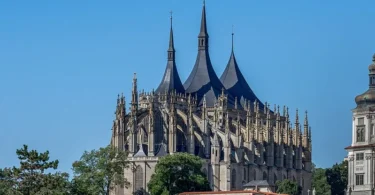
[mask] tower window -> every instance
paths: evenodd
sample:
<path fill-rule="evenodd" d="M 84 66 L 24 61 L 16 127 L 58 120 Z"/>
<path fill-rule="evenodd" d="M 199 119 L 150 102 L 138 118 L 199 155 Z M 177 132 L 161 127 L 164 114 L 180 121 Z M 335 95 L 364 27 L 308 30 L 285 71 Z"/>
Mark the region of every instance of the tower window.
<path fill-rule="evenodd" d="M 357 123 L 358 126 L 363 125 L 364 125 L 364 118 L 362 117 L 363 118 L 358 118 L 358 125 Z"/>
<path fill-rule="evenodd" d="M 364 174 L 356 174 L 355 183 L 357 185 L 364 185 Z"/>
<path fill-rule="evenodd" d="M 357 142 L 364 142 L 365 140 L 365 127 L 364 118 L 362 117 L 363 118 L 358 118 L 357 124 L 356 137 Z"/>
<path fill-rule="evenodd" d="M 364 126 L 360 127 L 357 127 L 357 131 L 356 134 L 357 138 L 357 142 L 364 142 L 365 140 L 365 131 Z"/>

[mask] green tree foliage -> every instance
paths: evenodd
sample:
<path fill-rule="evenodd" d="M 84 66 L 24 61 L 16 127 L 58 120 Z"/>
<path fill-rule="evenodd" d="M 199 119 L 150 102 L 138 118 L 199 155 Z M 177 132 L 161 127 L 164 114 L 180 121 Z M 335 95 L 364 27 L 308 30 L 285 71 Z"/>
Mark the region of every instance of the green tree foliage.
<path fill-rule="evenodd" d="M 326 170 L 326 175 L 328 184 L 331 186 L 331 194 L 334 195 L 344 195 L 345 193 L 345 189 L 347 188 L 348 180 L 348 162 L 346 161 L 344 161 L 339 164 L 337 164 L 333 165 L 333 167 Z"/>
<path fill-rule="evenodd" d="M 50 161 L 49 158 L 49 152 L 39 153 L 35 150 L 28 151 L 28 145 L 24 145 L 22 149 L 17 149 L 16 153 L 20 161 L 20 168 L 15 167 L 11 168 L 0 169 L 0 194 L 18 194 L 35 195 L 44 194 L 48 192 L 59 195 L 59 194 L 63 194 L 68 192 L 69 188 L 68 173 L 50 173 L 46 174 L 45 171 L 52 169 L 57 169 L 58 165 L 58 160 Z"/>
<path fill-rule="evenodd" d="M 321 168 L 317 168 L 313 171 L 312 178 L 312 183 L 313 189 L 317 190 L 316 191 L 316 194 L 321 195 L 331 195 L 331 186 L 328 184 L 326 174 L 326 169 Z"/>
<path fill-rule="evenodd" d="M 287 194 L 294 195 L 300 195 L 302 190 L 301 186 L 299 186 L 297 182 L 294 182 L 286 179 L 284 180 L 280 180 L 276 182 L 277 193 Z"/>
<path fill-rule="evenodd" d="M 132 194 L 135 195 L 149 195 L 149 193 L 147 193 L 145 189 L 142 188 L 137 190 Z"/>
<path fill-rule="evenodd" d="M 116 185 L 123 187 L 128 187 L 129 184 L 124 176 L 124 170 L 130 166 L 127 160 L 127 154 L 123 151 L 118 150 L 109 146 L 97 150 L 93 150 L 89 152 L 85 151 L 80 160 L 73 163 L 73 167 L 74 177 L 72 181 L 72 192 L 77 194 L 86 195 L 108 195 L 110 190 Z"/>
<path fill-rule="evenodd" d="M 205 174 L 201 170 L 203 164 L 202 160 L 198 157 L 187 153 L 177 153 L 172 155 L 168 155 L 160 159 L 158 163 L 155 168 L 155 173 L 151 177 L 148 187 L 150 194 L 155 195 L 160 195 L 178 194 L 183 192 L 196 191 L 209 191 L 210 189 L 209 183 Z"/>

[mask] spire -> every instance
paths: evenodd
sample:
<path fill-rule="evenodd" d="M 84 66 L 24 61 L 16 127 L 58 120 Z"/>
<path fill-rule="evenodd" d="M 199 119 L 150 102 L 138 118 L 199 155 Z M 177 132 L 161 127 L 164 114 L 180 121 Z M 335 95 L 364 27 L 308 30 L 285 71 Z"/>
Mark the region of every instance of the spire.
<path fill-rule="evenodd" d="M 223 84 L 226 89 L 227 89 L 228 93 L 234 97 L 238 97 L 239 98 L 239 102 L 242 107 L 244 107 L 246 99 L 247 100 L 253 101 L 258 100 L 261 111 L 264 107 L 264 106 L 254 93 L 247 82 L 239 68 L 236 59 L 234 52 L 234 36 L 233 25 L 232 27 L 232 34 L 231 45 L 232 45 L 230 58 L 225 69 L 220 78 L 221 83 Z"/>
<path fill-rule="evenodd" d="M 170 37 L 169 42 L 168 57 L 168 61 L 175 60 L 175 50 L 174 46 L 173 31 L 172 25 L 173 23 L 173 19 L 172 15 L 173 13 L 174 12 L 170 11 Z"/>
<path fill-rule="evenodd" d="M 308 137 L 309 133 L 308 117 L 308 114 L 306 110 L 305 112 L 304 127 L 304 135 Z"/>
<path fill-rule="evenodd" d="M 200 32 L 198 37 L 201 38 L 206 38 L 205 40 L 207 44 L 199 44 L 200 47 L 205 47 L 207 46 L 208 48 L 208 38 L 209 36 L 207 31 L 206 16 L 205 1 L 203 1 L 203 6 L 202 10 L 201 23 Z"/>
<path fill-rule="evenodd" d="M 166 69 L 163 78 L 156 91 L 156 93 L 165 93 L 169 94 L 171 92 L 175 90 L 177 94 L 178 93 L 185 93 L 185 91 L 178 73 L 175 60 L 175 55 L 174 40 L 173 36 L 172 19 L 172 11 L 169 13 L 171 14 L 170 19 L 171 24 L 170 25 L 170 34 L 169 47 L 167 52 L 168 54 L 168 59 Z"/>
<path fill-rule="evenodd" d="M 197 95 L 199 105 L 202 105 L 203 96 L 206 95 L 207 103 L 207 107 L 214 107 L 214 102 L 219 96 L 222 88 L 224 88 L 223 84 L 221 83 L 212 66 L 209 54 L 208 46 L 208 42 L 209 37 L 207 31 L 206 17 L 206 13 L 205 2 L 203 5 L 200 31 L 198 37 L 198 52 L 195 64 L 189 76 L 184 84 L 185 89 L 187 93 L 193 93 Z M 228 101 L 229 107 L 234 108 L 234 97 L 230 96 Z M 225 91 L 226 95 L 228 93 Z"/>

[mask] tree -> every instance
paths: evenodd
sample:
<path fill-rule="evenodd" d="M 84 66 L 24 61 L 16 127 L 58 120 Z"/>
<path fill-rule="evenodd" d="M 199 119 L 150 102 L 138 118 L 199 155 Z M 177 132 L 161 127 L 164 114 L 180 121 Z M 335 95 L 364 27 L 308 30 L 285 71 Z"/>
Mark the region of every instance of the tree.
<path fill-rule="evenodd" d="M 348 162 L 346 161 L 344 161 L 339 164 L 336 163 L 333 167 L 326 170 L 326 175 L 328 184 L 331 186 L 331 194 L 334 195 L 344 195 L 345 193 L 345 189 L 347 188 L 348 180 Z"/>
<path fill-rule="evenodd" d="M 300 195 L 302 190 L 301 186 L 299 186 L 297 182 L 294 182 L 286 179 L 284 180 L 280 180 L 276 182 L 277 193 L 287 194 L 294 195 Z"/>
<path fill-rule="evenodd" d="M 313 171 L 312 176 L 312 183 L 313 189 L 317 190 L 316 191 L 316 194 L 323 195 L 331 195 L 331 186 L 328 184 L 326 174 L 326 169 L 321 168 L 317 168 Z"/>
<path fill-rule="evenodd" d="M 49 158 L 49 150 L 43 153 L 39 153 L 35 150 L 28 151 L 28 145 L 23 145 L 23 148 L 15 150 L 17 155 L 20 161 L 20 167 L 18 168 L 15 167 L 11 168 L 0 169 L 0 194 L 23 194 L 27 195 L 34 194 L 32 195 L 42 194 L 45 192 L 53 192 L 53 194 L 63 194 L 69 192 L 69 188 L 68 173 L 52 173 L 46 174 L 45 171 L 51 169 L 57 169 L 59 161 L 58 160 L 50 161 Z"/>
<path fill-rule="evenodd" d="M 161 194 L 163 195 L 174 194 L 178 194 L 183 192 L 196 191 L 209 191 L 210 189 L 209 183 L 205 174 L 201 170 L 203 162 L 199 157 L 186 153 L 174 153 L 176 154 L 166 156 L 161 158 L 155 168 L 155 172 L 152 176 L 148 184 L 148 187 L 150 194 L 155 195 Z"/>
<path fill-rule="evenodd" d="M 0 195 L 16 194 L 21 195 L 22 195 L 21 193 L 16 190 L 16 185 L 17 183 L 16 178 L 13 174 L 12 170 L 10 168 L 6 168 L 4 169 L 0 169 Z"/>
<path fill-rule="evenodd" d="M 127 155 L 124 151 L 114 148 L 110 146 L 97 150 L 93 150 L 89 152 L 85 151 L 80 160 L 73 163 L 73 169 L 74 177 L 72 181 L 72 191 L 76 193 L 84 195 L 89 193 L 89 195 L 94 194 L 108 195 L 110 190 L 114 188 L 114 186 L 118 185 L 122 187 L 128 187 L 129 185 L 124 175 L 124 170 L 130 166 L 127 160 Z"/>
<path fill-rule="evenodd" d="M 132 194 L 135 195 L 149 195 L 146 191 L 145 189 L 141 188 L 137 190 Z"/>

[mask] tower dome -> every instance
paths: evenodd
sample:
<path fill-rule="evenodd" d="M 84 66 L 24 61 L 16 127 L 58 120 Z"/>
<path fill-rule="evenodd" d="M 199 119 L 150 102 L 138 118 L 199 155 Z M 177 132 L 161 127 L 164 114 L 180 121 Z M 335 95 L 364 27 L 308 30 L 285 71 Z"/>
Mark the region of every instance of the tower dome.
<path fill-rule="evenodd" d="M 371 104 L 375 104 L 375 54 L 373 55 L 372 64 L 370 64 L 368 68 L 369 70 L 369 89 L 364 93 L 360 95 L 356 96 L 355 101 L 358 107 L 363 106 L 365 106 Z"/>

